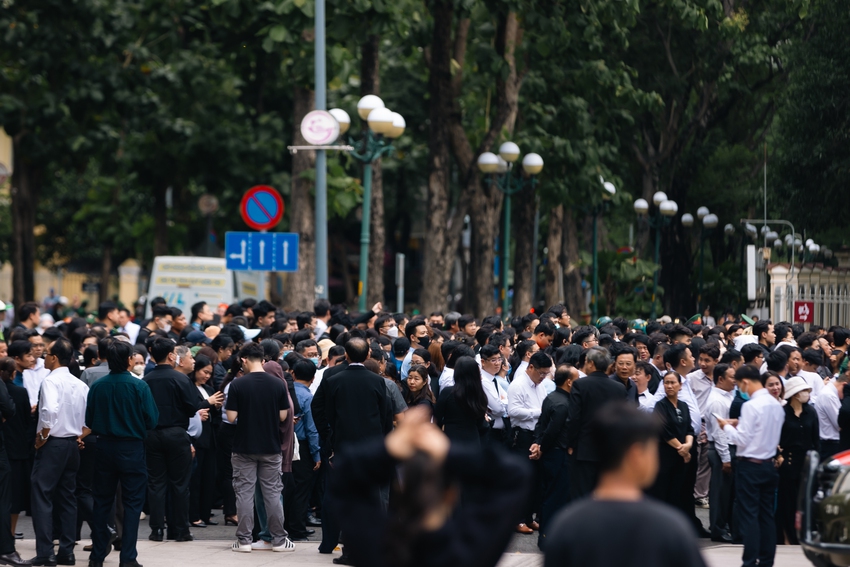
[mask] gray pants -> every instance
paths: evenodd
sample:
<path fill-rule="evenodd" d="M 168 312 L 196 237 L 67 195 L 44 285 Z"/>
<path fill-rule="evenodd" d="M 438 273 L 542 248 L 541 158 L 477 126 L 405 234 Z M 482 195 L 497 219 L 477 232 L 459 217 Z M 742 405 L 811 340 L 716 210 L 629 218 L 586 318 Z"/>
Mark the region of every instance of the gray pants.
<path fill-rule="evenodd" d="M 731 476 L 722 472 L 722 463 L 712 441 L 708 445 L 707 455 L 711 468 L 709 499 L 710 503 L 709 518 L 710 516 L 709 529 L 712 537 L 719 537 L 726 533 L 726 524 L 730 522 L 732 498 L 731 490 L 732 486 Z"/>
<path fill-rule="evenodd" d="M 282 459 L 281 454 L 269 455 L 255 455 L 232 453 L 231 460 L 233 471 L 232 483 L 235 494 L 238 518 L 237 537 L 241 544 L 251 544 L 254 519 L 254 499 L 255 485 L 259 482 L 267 515 L 268 527 L 273 545 L 277 546 L 282 544 L 288 535 L 284 528 L 284 517 L 280 497 L 283 487 L 280 474 Z"/>

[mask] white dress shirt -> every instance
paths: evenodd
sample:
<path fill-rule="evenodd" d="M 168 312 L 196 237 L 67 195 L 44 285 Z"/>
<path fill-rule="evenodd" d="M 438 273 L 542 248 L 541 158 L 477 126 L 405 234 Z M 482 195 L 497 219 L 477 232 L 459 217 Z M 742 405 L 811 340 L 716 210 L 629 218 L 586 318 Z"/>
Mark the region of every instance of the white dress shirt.
<path fill-rule="evenodd" d="M 130 344 L 135 344 L 141 327 L 137 324 L 131 321 L 129 321 L 121 330 L 127 334 L 130 340 Z"/>
<path fill-rule="evenodd" d="M 648 413 L 652 413 L 656 404 L 658 400 L 654 394 L 648 388 L 642 393 L 638 393 L 637 398 L 638 404 L 638 409 Z"/>
<path fill-rule="evenodd" d="M 438 380 L 439 384 L 441 390 L 449 387 L 454 386 L 454 369 L 449 367 L 445 366 Z"/>
<path fill-rule="evenodd" d="M 504 429 L 505 426 L 504 419 L 508 414 L 508 395 L 499 382 L 498 378 L 488 373 L 482 369 L 481 374 L 482 386 L 487 396 L 488 404 L 487 412 L 493 420 L 493 429 Z"/>
<path fill-rule="evenodd" d="M 838 416 L 841 404 L 835 384 L 831 382 L 822 388 L 818 401 L 815 408 L 818 418 L 820 439 L 825 440 L 840 441 L 840 429 L 838 423 Z"/>
<path fill-rule="evenodd" d="M 51 372 L 44 367 L 44 359 L 37 358 L 33 369 L 27 369 L 22 372 L 23 384 L 28 394 L 30 407 L 37 405 L 39 400 L 39 391 L 44 380 Z"/>
<path fill-rule="evenodd" d="M 803 378 L 812 389 L 810 396 L 809 403 L 816 405 L 818 397 L 819 397 L 824 387 L 824 382 L 818 373 L 801 370 L 796 375 Z"/>
<path fill-rule="evenodd" d="M 696 399 L 698 405 L 704 413 L 707 406 L 709 398 L 714 388 L 714 384 L 712 378 L 707 376 L 701 369 L 697 368 L 696 370 L 688 374 L 686 378 Z M 700 417 L 707 420 L 707 413 Z"/>
<path fill-rule="evenodd" d="M 535 384 L 525 372 L 518 371 L 508 390 L 508 413 L 511 419 L 511 426 L 533 431 L 541 414 L 543 401 L 546 396 L 545 388 L 541 385 Z"/>
<path fill-rule="evenodd" d="M 726 435 L 719 425 L 714 415 L 715 413 L 725 419 L 729 419 L 729 413 L 732 401 L 734 400 L 735 394 L 734 390 L 727 392 L 719 388 L 714 387 L 711 392 L 707 402 L 705 413 L 706 434 L 709 441 L 714 443 L 716 451 L 722 463 L 726 463 L 731 461 L 728 445 L 729 445 Z"/>
<path fill-rule="evenodd" d="M 189 423 L 187 431 L 190 436 L 194 439 L 198 439 L 202 433 L 202 420 L 198 412 L 189 419 Z"/>
<path fill-rule="evenodd" d="M 763 388 L 750 396 L 750 400 L 742 406 L 737 428 L 727 424 L 723 429 L 727 436 L 729 443 L 737 445 L 737 457 L 765 460 L 771 459 L 775 457 L 781 434 L 781 430 L 785 419 L 785 412 L 780 403 Z"/>
<path fill-rule="evenodd" d="M 61 367 L 50 372 L 41 384 L 40 397 L 37 401 L 39 405 L 39 417 L 38 432 L 45 428 L 50 429 L 49 436 L 59 438 L 75 438 L 82 435 L 85 422 L 85 413 L 89 387 L 70 373 L 67 367 Z"/>
<path fill-rule="evenodd" d="M 314 379 L 309 388 L 311 394 L 315 395 L 316 392 L 323 378 L 323 375 L 329 367 L 325 367 L 318 370 L 315 375 Z"/>

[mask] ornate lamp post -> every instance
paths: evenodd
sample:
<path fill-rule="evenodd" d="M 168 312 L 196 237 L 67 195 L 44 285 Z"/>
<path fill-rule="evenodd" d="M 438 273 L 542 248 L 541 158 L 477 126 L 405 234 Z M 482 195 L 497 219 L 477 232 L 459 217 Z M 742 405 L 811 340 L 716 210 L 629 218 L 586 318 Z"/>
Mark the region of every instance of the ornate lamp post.
<path fill-rule="evenodd" d="M 652 214 L 648 214 L 650 209 L 649 203 L 641 198 L 634 201 L 634 209 L 640 218 L 646 220 L 651 228 L 655 229 L 655 246 L 654 261 L 656 268 L 653 277 L 652 305 L 650 319 L 655 319 L 657 315 L 657 290 L 660 267 L 660 253 L 661 229 L 669 224 L 678 211 L 678 206 L 676 202 L 668 199 L 666 193 L 660 191 L 653 194 L 653 202 L 655 208 Z"/>
<path fill-rule="evenodd" d="M 717 225 L 719 221 L 717 215 L 711 214 L 706 206 L 698 207 L 697 216 L 702 223 L 700 231 L 700 248 L 699 271 L 698 313 L 702 313 L 703 307 L 702 303 L 704 286 L 704 250 L 706 238 Z M 690 228 L 694 223 L 694 216 L 685 213 L 682 217 L 682 224 L 686 227 Z"/>
<path fill-rule="evenodd" d="M 592 207 L 591 212 L 593 217 L 592 230 L 592 260 L 593 264 L 592 285 L 591 308 L 591 319 L 594 324 L 598 318 L 598 217 L 606 211 L 609 207 L 611 198 L 616 194 L 616 188 L 613 183 L 605 181 L 600 175 L 600 181 L 603 187 L 602 198 L 602 202 Z"/>
<path fill-rule="evenodd" d="M 535 153 L 527 154 L 522 161 L 522 168 L 526 176 L 512 174 L 514 164 L 520 157 L 520 148 L 514 142 L 504 142 L 499 149 L 499 157 L 491 152 L 485 152 L 480 155 L 477 163 L 480 171 L 485 174 L 487 181 L 505 195 L 503 238 L 501 258 L 500 294 L 502 302 L 502 316 L 507 318 L 508 310 L 508 279 L 510 255 L 510 225 L 512 202 L 512 195 L 528 187 L 534 188 L 538 182 L 537 175 L 542 171 L 544 163 L 542 157 Z"/>
<path fill-rule="evenodd" d="M 382 156 L 390 154 L 394 149 L 389 140 L 398 138 L 404 131 L 406 125 L 402 116 L 385 107 L 384 102 L 376 95 L 366 95 L 360 99 L 357 106 L 358 114 L 365 123 L 362 136 L 358 139 L 351 139 L 350 144 L 356 148 L 349 153 L 364 164 L 363 179 L 363 197 L 361 227 L 361 241 L 358 293 L 359 297 L 358 310 L 365 313 L 368 284 L 368 263 L 370 237 L 372 165 Z M 340 124 L 340 133 L 344 134 L 350 127 L 350 118 L 344 110 L 333 109 L 329 111 Z"/>

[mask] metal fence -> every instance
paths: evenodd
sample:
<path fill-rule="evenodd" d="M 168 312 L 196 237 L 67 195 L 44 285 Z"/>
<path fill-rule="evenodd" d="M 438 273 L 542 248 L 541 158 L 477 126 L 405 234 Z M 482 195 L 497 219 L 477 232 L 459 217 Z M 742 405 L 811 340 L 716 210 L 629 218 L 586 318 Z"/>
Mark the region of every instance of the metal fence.
<path fill-rule="evenodd" d="M 813 280 L 807 280 L 804 274 L 795 285 L 777 286 L 774 290 L 774 310 L 772 315 L 776 321 L 792 321 L 794 314 L 794 305 L 795 301 L 813 302 L 814 308 L 812 323 L 827 328 L 833 325 L 850 326 L 850 283 L 823 283 Z"/>

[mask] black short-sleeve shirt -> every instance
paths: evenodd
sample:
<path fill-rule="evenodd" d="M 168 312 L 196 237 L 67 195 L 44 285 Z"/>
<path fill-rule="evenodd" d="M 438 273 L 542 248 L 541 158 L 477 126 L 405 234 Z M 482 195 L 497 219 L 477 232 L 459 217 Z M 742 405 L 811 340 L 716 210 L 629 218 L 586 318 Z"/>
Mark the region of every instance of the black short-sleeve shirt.
<path fill-rule="evenodd" d="M 252 454 L 276 454 L 281 452 L 280 425 L 280 411 L 290 409 L 285 382 L 272 375 L 264 372 L 252 372 L 236 379 L 230 385 L 225 409 L 238 412 L 233 448 L 233 453 Z"/>

